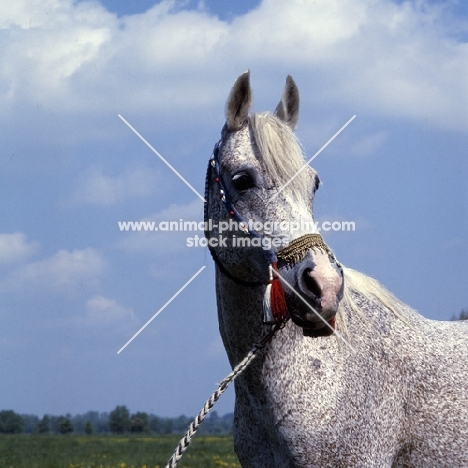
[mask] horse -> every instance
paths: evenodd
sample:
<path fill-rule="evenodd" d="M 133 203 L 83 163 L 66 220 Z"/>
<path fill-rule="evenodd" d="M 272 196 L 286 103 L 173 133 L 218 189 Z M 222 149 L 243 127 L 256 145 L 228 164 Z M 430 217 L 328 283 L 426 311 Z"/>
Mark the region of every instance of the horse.
<path fill-rule="evenodd" d="M 205 237 L 214 260 L 219 330 L 232 368 L 242 360 L 257 340 L 277 326 L 278 330 L 235 383 L 234 448 L 242 467 L 345 467 L 373 468 L 419 467 L 468 467 L 468 322 L 430 321 L 403 303 L 375 280 L 340 264 L 313 226 L 313 199 L 320 182 L 316 171 L 305 163 L 304 155 L 295 133 L 299 112 L 299 91 L 292 77 L 288 76 L 281 99 L 274 112 L 249 113 L 252 101 L 249 71 L 238 77 L 230 92 L 225 111 L 226 121 L 209 162 L 205 190 Z"/>

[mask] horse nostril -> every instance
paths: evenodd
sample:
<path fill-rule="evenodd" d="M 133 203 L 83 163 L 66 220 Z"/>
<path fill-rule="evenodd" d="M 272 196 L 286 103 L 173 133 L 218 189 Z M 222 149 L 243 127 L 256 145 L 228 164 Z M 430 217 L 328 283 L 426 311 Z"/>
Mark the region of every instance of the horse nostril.
<path fill-rule="evenodd" d="M 318 283 L 313 276 L 312 269 L 305 269 L 303 273 L 304 282 L 307 289 L 311 292 L 317 297 L 320 298 L 322 295 L 322 289 Z"/>

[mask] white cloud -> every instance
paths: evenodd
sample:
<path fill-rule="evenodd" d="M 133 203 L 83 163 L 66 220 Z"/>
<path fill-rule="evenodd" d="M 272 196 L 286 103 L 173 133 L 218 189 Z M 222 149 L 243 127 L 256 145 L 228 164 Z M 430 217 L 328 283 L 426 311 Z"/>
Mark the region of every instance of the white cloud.
<path fill-rule="evenodd" d="M 468 116 L 467 77 L 468 71 L 468 44 L 458 41 L 452 30 L 457 18 L 450 13 L 449 6 L 420 1 L 395 4 L 388 0 L 346 0 L 338 3 L 327 0 L 308 2 L 301 0 L 265 0 L 255 9 L 231 22 L 224 22 L 202 10 L 183 10 L 183 3 L 163 1 L 144 14 L 127 16 L 119 19 L 91 1 L 74 4 L 71 0 L 37 0 L 33 2 L 2 2 L 2 24 L 11 31 L 1 42 L 0 86 L 4 93 L 3 104 L 12 105 L 25 99 L 74 114 L 84 112 L 102 113 L 122 110 L 149 111 L 164 118 L 184 110 L 186 119 L 198 119 L 199 114 L 223 102 L 234 77 L 246 68 L 251 67 L 261 88 L 271 82 L 271 68 L 281 64 L 281 68 L 301 75 L 306 85 L 303 95 L 306 99 L 327 102 L 329 106 L 345 106 L 375 115 L 422 120 L 440 128 L 463 129 Z"/>
<path fill-rule="evenodd" d="M 384 144 L 388 137 L 388 132 L 384 131 L 380 131 L 372 133 L 361 136 L 359 140 L 351 144 L 350 150 L 353 155 L 358 156 L 364 156 L 375 155 L 378 149 Z"/>
<path fill-rule="evenodd" d="M 139 167 L 131 169 L 128 169 L 116 176 L 105 175 L 101 170 L 93 169 L 79 180 L 71 198 L 71 203 L 84 204 L 91 204 L 101 206 L 110 206 L 131 198 L 137 198 L 147 196 L 153 194 L 161 185 L 161 180 L 156 171 L 148 168 Z"/>
<path fill-rule="evenodd" d="M 87 326 L 98 327 L 104 327 L 122 323 L 126 323 L 131 322 L 133 326 L 138 321 L 132 309 L 123 306 L 113 299 L 108 298 L 101 296 L 93 296 L 87 301 L 85 317 L 82 323 Z"/>
<path fill-rule="evenodd" d="M 0 19 L 0 28 L 37 29 L 37 28 L 50 29 L 61 25 L 65 27 L 70 25 L 70 19 L 74 20 L 78 24 L 98 24 L 102 21 L 102 17 L 110 16 L 98 2 L 91 2 L 81 3 L 70 0 L 16 0 L 14 3 L 7 0 L 2 0 L 0 3 L 2 10 L 2 15 Z"/>
<path fill-rule="evenodd" d="M 144 218 L 140 221 L 156 222 L 156 226 L 163 222 L 177 222 L 177 226 L 172 230 L 146 231 L 143 230 L 138 232 L 124 231 L 119 232 L 122 238 L 117 245 L 120 249 L 130 252 L 150 253 L 156 255 L 170 255 L 188 249 L 186 245 L 186 239 L 195 235 L 203 237 L 204 233 L 198 230 L 194 231 L 175 230 L 176 227 L 179 228 L 181 219 L 183 229 L 183 222 L 194 222 L 199 223 L 203 222 L 203 203 L 197 198 L 190 203 L 185 205 L 172 204 L 167 208 L 159 212 Z M 162 229 L 169 228 L 169 224 L 163 224 Z M 124 221 L 132 221 L 130 220 L 121 220 Z"/>
<path fill-rule="evenodd" d="M 213 359 L 220 358 L 220 357 L 224 358 L 226 354 L 226 353 L 221 337 L 217 337 L 210 343 L 209 343 L 206 349 L 206 353 L 208 358 Z"/>
<path fill-rule="evenodd" d="M 20 261 L 22 261 L 38 251 L 39 247 L 39 243 L 34 241 L 30 242 L 26 241 L 26 235 L 19 232 L 11 234 L 0 234 L 0 264 L 5 263 L 14 263 Z"/>
<path fill-rule="evenodd" d="M 117 27 L 116 19 L 97 3 L 75 3 L 69 0 L 35 0 L 31 1 L 21 0 L 10 2 L 3 0 L 0 4 L 2 12 L 0 27 L 11 30 L 3 44 L 1 78 L 2 86 L 6 91 L 7 102 L 27 99 L 52 102 L 54 108 L 63 108 L 68 106 L 67 100 L 72 96 L 69 89 L 71 77 L 87 65 L 89 66 L 97 60 L 102 60 L 101 51 L 103 45 L 111 39 L 111 31 Z"/>
<path fill-rule="evenodd" d="M 237 19 L 230 32 L 232 38 L 237 42 L 239 50 L 247 49 L 254 57 L 265 59 L 265 52 L 268 58 L 277 59 L 279 55 L 289 63 L 302 60 L 306 57 L 313 61 L 326 62 L 334 58 L 330 56 L 331 47 L 342 43 L 358 35 L 361 27 L 366 23 L 367 2 L 345 1 L 339 3 L 327 1 L 307 2 L 296 0 L 285 2 L 281 0 L 264 0 L 257 9 Z"/>
<path fill-rule="evenodd" d="M 75 314 L 51 320 L 47 322 L 52 328 L 65 328 L 87 327 L 100 329 L 105 328 L 124 326 L 126 330 L 129 328 L 134 328 L 138 326 L 140 322 L 132 309 L 124 306 L 114 299 L 100 295 L 96 295 L 91 297 L 87 300 L 83 311 L 79 314 Z"/>
<path fill-rule="evenodd" d="M 100 278 L 106 269 L 106 262 L 100 253 L 91 247 L 86 249 L 69 251 L 61 250 L 47 259 L 27 264 L 14 270 L 0 285 L 0 290 L 7 291 L 12 290 L 31 291 L 48 293 L 52 292 L 60 294 L 74 293 L 84 289 L 96 287 Z"/>

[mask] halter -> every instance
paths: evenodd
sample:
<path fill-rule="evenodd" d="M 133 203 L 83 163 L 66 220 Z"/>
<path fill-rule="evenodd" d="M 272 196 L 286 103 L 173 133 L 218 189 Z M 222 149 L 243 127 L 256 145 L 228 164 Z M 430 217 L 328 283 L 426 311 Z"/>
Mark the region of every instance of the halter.
<path fill-rule="evenodd" d="M 266 286 L 264 305 L 264 309 L 269 309 L 264 314 L 264 323 L 274 323 L 285 320 L 288 316 L 286 303 L 280 280 L 276 273 L 278 260 L 287 264 L 298 263 L 304 259 L 309 249 L 318 250 L 328 254 L 330 258 L 338 264 L 333 253 L 325 243 L 320 234 L 306 234 L 292 241 L 286 246 L 275 252 L 272 248 L 263 250 L 269 273 L 269 281 L 246 281 L 235 276 L 223 265 L 212 246 L 208 242 L 208 248 L 214 261 L 224 275 L 237 284 L 248 287 L 255 287 Z M 205 236 L 209 240 L 208 219 L 209 187 L 212 178 L 217 185 L 219 196 L 230 216 L 244 233 L 252 237 L 263 239 L 262 235 L 253 229 L 249 229 L 249 225 L 235 207 L 225 186 L 220 171 L 219 153 L 222 139 L 215 144 L 213 152 L 209 160 L 206 176 L 204 214 Z"/>
<path fill-rule="evenodd" d="M 214 174 L 214 181 L 217 183 L 219 196 L 231 218 L 236 221 L 240 229 L 246 234 L 250 236 L 262 239 L 262 235 L 252 229 L 249 230 L 248 224 L 239 213 L 232 202 L 228 192 L 227 191 L 220 173 L 219 152 L 221 141 L 220 139 L 215 145 L 212 155 L 209 160 L 206 178 L 205 191 L 205 198 L 206 202 L 204 206 L 205 236 L 208 240 L 209 234 L 207 227 L 208 225 L 208 210 L 209 188 L 210 179 Z M 230 279 L 238 284 L 249 287 L 258 287 L 266 284 L 261 281 L 246 281 L 236 277 L 227 270 L 221 262 L 213 247 L 207 244 L 213 259 L 220 269 L 222 273 Z M 265 260 L 269 265 L 277 262 L 277 255 L 273 249 L 267 250 L 263 249 L 265 256 Z"/>

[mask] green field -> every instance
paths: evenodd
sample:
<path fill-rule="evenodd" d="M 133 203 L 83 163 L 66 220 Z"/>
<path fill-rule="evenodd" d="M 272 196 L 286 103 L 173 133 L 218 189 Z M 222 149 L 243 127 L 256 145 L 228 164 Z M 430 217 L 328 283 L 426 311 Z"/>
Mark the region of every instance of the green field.
<path fill-rule="evenodd" d="M 2 435 L 0 439 L 0 468 L 164 468 L 178 443 L 181 437 L 173 436 L 75 436 Z M 211 468 L 218 467 L 241 468 L 234 451 L 232 437 L 202 436 L 196 436 L 178 466 L 182 468 Z"/>

